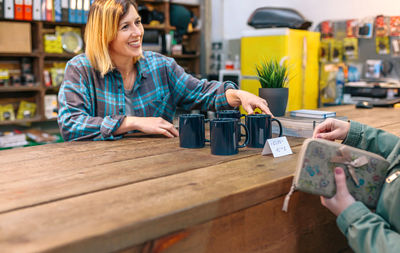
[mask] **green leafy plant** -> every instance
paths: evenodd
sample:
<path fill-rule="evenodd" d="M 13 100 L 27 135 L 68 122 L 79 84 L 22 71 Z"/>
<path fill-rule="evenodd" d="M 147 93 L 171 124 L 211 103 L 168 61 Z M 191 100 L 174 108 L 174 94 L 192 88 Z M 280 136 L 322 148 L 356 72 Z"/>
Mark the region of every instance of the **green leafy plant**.
<path fill-rule="evenodd" d="M 262 88 L 284 88 L 287 86 L 288 80 L 288 69 L 286 65 L 284 64 L 280 65 L 278 61 L 276 60 L 265 60 L 258 65 L 256 65 L 256 67 L 257 75 L 261 84 Z"/>

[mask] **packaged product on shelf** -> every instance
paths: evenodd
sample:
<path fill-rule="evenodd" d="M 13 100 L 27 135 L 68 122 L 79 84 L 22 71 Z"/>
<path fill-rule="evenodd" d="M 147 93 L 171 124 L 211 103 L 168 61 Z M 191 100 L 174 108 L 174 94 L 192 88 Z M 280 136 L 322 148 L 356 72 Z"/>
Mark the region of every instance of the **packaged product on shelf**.
<path fill-rule="evenodd" d="M 338 40 L 334 40 L 332 44 L 331 43 L 330 54 L 330 60 L 333 62 L 337 63 L 342 61 L 343 59 L 343 42 Z"/>
<path fill-rule="evenodd" d="M 14 75 L 11 77 L 12 85 L 13 86 L 21 86 L 22 84 L 21 76 L 19 75 Z"/>
<path fill-rule="evenodd" d="M 375 39 L 376 49 L 376 53 L 381 55 L 385 55 L 390 53 L 390 49 L 389 38 L 388 36 L 384 37 L 376 37 Z"/>
<path fill-rule="evenodd" d="M 374 18 L 372 17 L 367 17 L 359 21 L 358 30 L 358 37 L 361 38 L 372 38 L 373 34 L 373 26 Z"/>
<path fill-rule="evenodd" d="M 36 108 L 37 107 L 35 103 L 33 103 L 25 101 L 21 101 L 18 110 L 17 115 L 17 119 L 23 119 L 32 118 L 35 116 Z"/>
<path fill-rule="evenodd" d="M 29 129 L 24 131 L 29 139 L 39 143 L 45 143 L 54 142 L 58 140 L 57 136 L 52 135 L 45 132 L 41 130 L 37 129 Z"/>
<path fill-rule="evenodd" d="M 48 94 L 50 95 L 45 95 L 44 101 L 45 109 L 45 115 L 47 119 L 57 118 L 57 109 L 58 108 L 57 95 L 53 94 Z"/>
<path fill-rule="evenodd" d="M 50 87 L 52 86 L 50 74 L 49 70 L 45 69 L 43 72 L 44 78 L 44 83 L 46 87 Z"/>
<path fill-rule="evenodd" d="M 322 39 L 320 45 L 319 56 L 320 62 L 325 63 L 325 62 L 329 62 L 330 58 L 330 48 L 332 43 L 332 39 Z"/>
<path fill-rule="evenodd" d="M 45 34 L 44 37 L 44 51 L 47 53 L 63 53 L 61 38 L 62 37 L 54 34 Z"/>
<path fill-rule="evenodd" d="M 21 81 L 23 85 L 28 86 L 34 86 L 35 84 L 35 79 L 33 74 L 29 73 L 26 73 L 22 75 L 22 79 Z"/>
<path fill-rule="evenodd" d="M 346 37 L 349 38 L 356 38 L 357 36 L 358 21 L 356 19 L 346 20 Z"/>
<path fill-rule="evenodd" d="M 390 36 L 400 36 L 400 16 L 393 16 L 391 17 L 390 18 Z"/>
<path fill-rule="evenodd" d="M 6 148 L 23 146 L 28 144 L 28 142 L 26 140 L 26 136 L 24 133 L 16 132 L 4 132 L 6 133 L 2 133 L 0 137 L 0 148 Z"/>
<path fill-rule="evenodd" d="M 376 17 L 375 22 L 375 31 L 376 37 L 384 37 L 389 36 L 389 21 L 390 17 L 386 17 L 382 15 L 380 15 Z"/>
<path fill-rule="evenodd" d="M 7 69 L 0 69 L 0 86 L 8 86 L 9 84 L 10 75 L 9 74 L 9 70 Z"/>
<path fill-rule="evenodd" d="M 400 55 L 400 37 L 394 37 L 391 39 L 392 51 L 392 56 L 397 57 L 399 57 Z"/>
<path fill-rule="evenodd" d="M 51 67 L 50 70 L 51 83 L 53 87 L 58 87 L 62 84 L 64 76 L 64 74 L 66 63 L 64 62 L 55 62 L 54 61 L 52 69 Z"/>
<path fill-rule="evenodd" d="M 3 121 L 10 121 L 15 120 L 15 117 L 14 108 L 12 104 L 6 104 L 1 107 L 0 114 L 0 120 Z"/>
<path fill-rule="evenodd" d="M 344 46 L 344 54 L 346 58 L 346 60 L 354 60 L 358 59 L 358 39 L 356 38 L 344 38 L 343 42 Z"/>

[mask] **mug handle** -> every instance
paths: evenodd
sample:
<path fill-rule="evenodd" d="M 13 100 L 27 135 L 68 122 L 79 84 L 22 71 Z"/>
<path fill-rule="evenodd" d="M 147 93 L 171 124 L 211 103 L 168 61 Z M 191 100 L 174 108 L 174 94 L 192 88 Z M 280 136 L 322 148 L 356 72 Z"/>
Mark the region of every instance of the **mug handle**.
<path fill-rule="evenodd" d="M 277 137 L 281 137 L 282 135 L 282 127 L 281 123 L 278 119 L 272 118 L 272 121 L 276 121 L 278 123 L 279 127 L 279 136 Z"/>
<path fill-rule="evenodd" d="M 246 117 L 246 114 L 240 114 L 240 116 L 238 120 L 239 120 L 239 124 L 241 121 L 240 119 L 243 117 Z M 240 132 L 240 137 L 246 136 L 246 134 L 242 134 L 241 130 Z"/>
<path fill-rule="evenodd" d="M 205 123 L 209 122 L 211 120 L 209 119 L 204 119 L 204 124 L 205 125 Z M 204 142 L 205 141 L 206 142 L 210 142 L 210 140 L 205 138 Z M 204 126 L 204 127 L 205 127 L 205 126 Z"/>
<path fill-rule="evenodd" d="M 242 136 L 246 136 L 244 143 L 242 145 L 238 145 L 238 148 L 242 148 L 247 146 L 248 145 L 249 137 L 249 132 L 247 126 L 240 122 L 237 123 L 244 128 L 246 133 L 246 134 Z"/>

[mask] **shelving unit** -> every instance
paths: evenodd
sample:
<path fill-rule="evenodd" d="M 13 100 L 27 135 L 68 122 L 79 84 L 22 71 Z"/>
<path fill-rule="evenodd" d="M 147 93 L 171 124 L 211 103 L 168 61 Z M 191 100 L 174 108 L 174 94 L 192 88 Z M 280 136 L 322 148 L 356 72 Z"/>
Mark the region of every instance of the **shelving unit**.
<path fill-rule="evenodd" d="M 193 51 L 197 53 L 193 54 L 166 54 L 163 52 L 164 55 L 174 58 L 177 62 L 180 65 L 189 73 L 200 74 L 200 42 L 201 30 L 195 27 L 190 34 L 186 34 L 183 38 L 182 45 L 189 51 Z M 161 32 L 163 37 L 171 31 L 176 31 L 176 28 L 170 24 L 170 5 L 174 4 L 178 4 L 183 6 L 192 12 L 196 16 L 200 19 L 200 4 L 189 4 L 181 2 L 175 3 L 170 1 L 162 0 L 137 0 L 138 5 L 148 4 L 154 7 L 154 9 L 160 12 L 164 13 L 164 23 L 159 25 L 151 25 L 145 24 L 143 25 L 145 30 L 157 30 Z"/>
<path fill-rule="evenodd" d="M 14 104 L 16 108 L 17 103 L 23 100 L 36 103 L 37 107 L 35 116 L 31 118 L 5 121 L 0 121 L 0 125 L 26 124 L 33 122 L 37 122 L 54 121 L 55 119 L 47 119 L 45 116 L 45 107 L 44 102 L 46 94 L 57 94 L 60 87 L 46 87 L 43 72 L 48 64 L 54 62 L 66 62 L 76 55 L 65 53 L 58 54 L 44 52 L 44 34 L 54 34 L 56 26 L 61 26 L 80 27 L 82 32 L 82 39 L 84 31 L 84 24 L 69 23 L 63 22 L 35 21 L 24 21 L 0 19 L 0 22 L 13 22 L 26 23 L 30 25 L 31 33 L 31 39 L 32 53 L 0 53 L 0 63 L 9 62 L 16 66 L 20 63 L 22 58 L 28 58 L 32 60 L 32 71 L 35 78 L 35 86 L 8 86 L 0 87 L 0 105 L 9 104 Z M 182 43 L 187 49 L 196 53 L 194 54 L 170 54 L 165 56 L 173 57 L 188 73 L 200 74 L 200 40 L 201 30 L 194 28 L 193 32 L 184 36 Z M 137 5 L 148 4 L 154 7 L 157 11 L 164 13 L 164 23 L 157 25 L 144 25 L 144 30 L 159 30 L 163 36 L 177 29 L 170 24 L 170 5 L 175 3 L 163 0 L 159 1 L 155 0 L 139 0 Z M 184 6 L 200 18 L 200 4 L 188 4 L 176 3 Z"/>
<path fill-rule="evenodd" d="M 78 27 L 82 28 L 82 36 L 84 24 L 76 24 L 61 22 L 35 21 L 0 20 L 2 22 L 18 22 L 29 23 L 31 30 L 31 39 L 32 53 L 0 53 L 0 63 L 9 62 L 10 65 L 19 66 L 22 58 L 30 58 L 32 61 L 32 71 L 35 78 L 35 82 L 34 86 L 6 86 L 0 87 L 0 105 L 8 104 L 12 104 L 16 107 L 17 103 L 23 100 L 30 102 L 35 102 L 37 106 L 35 116 L 31 118 L 0 121 L 0 125 L 24 124 L 32 122 L 49 121 L 45 116 L 44 99 L 46 94 L 57 94 L 58 90 L 58 87 L 46 87 L 44 84 L 44 77 L 43 72 L 45 68 L 45 65 L 54 61 L 67 61 L 72 58 L 74 54 L 65 53 L 59 54 L 48 53 L 44 52 L 44 34 L 54 33 L 55 26 L 63 26 Z"/>

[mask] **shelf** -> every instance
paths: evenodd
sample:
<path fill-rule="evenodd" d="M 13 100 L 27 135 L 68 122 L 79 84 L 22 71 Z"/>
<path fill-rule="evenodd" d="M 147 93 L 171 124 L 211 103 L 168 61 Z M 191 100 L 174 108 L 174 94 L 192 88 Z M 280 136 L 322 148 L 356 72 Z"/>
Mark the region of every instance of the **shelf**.
<path fill-rule="evenodd" d="M 35 91 L 40 91 L 42 88 L 39 86 L 2 86 L 4 87 L 0 87 L 0 92 L 18 92 Z"/>
<path fill-rule="evenodd" d="M 192 59 L 197 58 L 201 55 L 197 54 L 182 54 L 178 55 L 174 54 L 175 55 L 168 55 L 168 57 L 172 57 L 178 59 Z"/>
<path fill-rule="evenodd" d="M 45 60 L 46 59 L 52 58 L 55 59 L 59 59 L 63 60 L 64 59 L 70 59 L 77 55 L 76 54 L 64 53 L 44 53 Z"/>
<path fill-rule="evenodd" d="M 137 2 L 142 3 L 157 4 L 163 4 L 169 1 L 161 0 L 141 0 Z"/>
<path fill-rule="evenodd" d="M 60 88 L 60 86 L 55 86 L 57 87 L 52 86 L 50 87 L 45 87 L 45 90 L 48 91 L 58 92 Z"/>
<path fill-rule="evenodd" d="M 38 116 L 30 119 L 20 119 L 12 120 L 0 121 L 0 125 L 5 125 L 22 124 L 34 122 L 39 122 L 44 120 L 40 117 Z"/>
<path fill-rule="evenodd" d="M 57 25 L 62 26 L 77 27 L 81 27 L 85 25 L 86 24 L 78 23 L 61 22 L 49 21 L 36 21 L 38 22 L 42 22 L 44 26 L 45 25 L 49 25 L 53 26 Z M 35 22 L 34 20 L 33 22 Z"/>
<path fill-rule="evenodd" d="M 0 53 L 0 57 L 10 57 L 14 58 L 25 57 L 31 57 L 35 58 L 40 56 L 41 55 L 37 52 L 33 52 L 31 53 Z"/>
<path fill-rule="evenodd" d="M 201 5 L 197 4 L 191 3 L 175 2 L 172 2 L 171 0 L 170 4 L 172 4 L 181 5 L 189 8 L 193 7 L 192 8 L 196 7 L 197 8 Z"/>
<path fill-rule="evenodd" d="M 175 30 L 175 27 L 167 26 L 163 24 L 157 25 L 155 25 L 143 24 L 144 29 L 147 30 Z"/>

